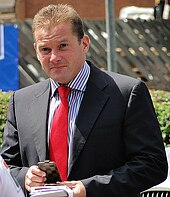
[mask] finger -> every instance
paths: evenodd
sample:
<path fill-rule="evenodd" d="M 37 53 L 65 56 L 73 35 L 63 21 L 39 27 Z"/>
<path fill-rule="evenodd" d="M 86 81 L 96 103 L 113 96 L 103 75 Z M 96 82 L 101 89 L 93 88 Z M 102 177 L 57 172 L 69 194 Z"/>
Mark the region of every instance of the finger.
<path fill-rule="evenodd" d="M 82 182 L 81 181 L 77 181 L 76 186 L 75 184 L 74 188 L 72 188 L 74 195 L 74 197 L 86 197 L 86 190 Z"/>
<path fill-rule="evenodd" d="M 47 178 L 43 175 L 47 175 L 42 171 L 41 173 L 41 170 L 36 167 L 38 166 L 31 166 L 28 170 L 25 177 L 25 187 L 29 192 L 31 188 L 31 187 L 36 186 L 40 186 L 44 185 L 44 183 L 46 179 Z"/>
<path fill-rule="evenodd" d="M 39 177 L 44 178 L 46 175 L 46 173 L 38 168 L 38 166 L 31 166 L 28 171 L 26 175 L 27 175 L 28 178 L 32 180 L 33 179 L 36 177 Z"/>
<path fill-rule="evenodd" d="M 31 166 L 30 169 L 31 173 L 41 177 L 45 177 L 46 175 L 46 173 L 40 169 L 39 168 L 38 166 Z"/>
<path fill-rule="evenodd" d="M 60 185 L 65 185 L 72 189 L 76 187 L 77 181 L 66 181 L 62 182 L 58 182 L 55 184 Z"/>
<path fill-rule="evenodd" d="M 41 182 L 33 182 L 29 179 L 26 179 L 25 184 L 25 188 L 30 192 L 31 191 L 31 187 L 39 186 L 43 186 L 44 184 L 44 182 L 40 183 Z"/>

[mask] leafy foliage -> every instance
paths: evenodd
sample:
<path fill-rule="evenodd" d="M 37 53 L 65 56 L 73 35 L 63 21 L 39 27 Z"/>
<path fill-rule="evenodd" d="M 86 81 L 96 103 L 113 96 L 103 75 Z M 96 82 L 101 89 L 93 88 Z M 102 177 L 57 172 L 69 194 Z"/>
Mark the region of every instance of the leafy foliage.
<path fill-rule="evenodd" d="M 162 133 L 163 138 L 166 145 L 170 145 L 170 92 L 163 91 L 159 90 L 152 90 L 150 91 L 153 102 L 156 112 L 157 116 L 160 126 Z"/>
<path fill-rule="evenodd" d="M 9 93 L 1 92 L 0 90 L 0 146 L 2 143 L 3 137 L 3 133 L 5 125 L 7 113 L 8 106 L 10 95 L 13 93 L 11 92 L 7 92 Z"/>
<path fill-rule="evenodd" d="M 159 90 L 150 90 L 151 95 L 156 112 L 157 116 L 160 126 L 162 133 L 163 138 L 165 143 L 165 145 L 170 145 L 170 92 L 163 91 Z M 5 93 L 0 91 L 0 145 L 2 144 L 3 136 L 4 129 L 7 115 L 7 111 L 8 107 L 9 99 L 12 93 L 12 92 Z"/>

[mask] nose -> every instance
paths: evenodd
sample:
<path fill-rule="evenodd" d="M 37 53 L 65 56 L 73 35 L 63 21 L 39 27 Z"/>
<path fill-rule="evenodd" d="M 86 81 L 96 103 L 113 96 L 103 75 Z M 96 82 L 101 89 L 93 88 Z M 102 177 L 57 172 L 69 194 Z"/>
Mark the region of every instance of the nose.
<path fill-rule="evenodd" d="M 59 52 L 53 50 L 51 53 L 50 61 L 54 63 L 56 63 L 60 61 L 61 59 L 61 54 L 60 56 Z"/>

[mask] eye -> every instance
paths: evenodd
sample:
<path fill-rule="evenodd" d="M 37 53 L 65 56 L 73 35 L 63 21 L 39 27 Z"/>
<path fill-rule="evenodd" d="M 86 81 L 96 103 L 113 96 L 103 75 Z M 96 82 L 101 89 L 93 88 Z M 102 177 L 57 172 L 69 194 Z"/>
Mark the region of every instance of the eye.
<path fill-rule="evenodd" d="M 64 49 L 68 47 L 68 44 L 67 43 L 63 43 L 59 45 L 59 49 Z"/>
<path fill-rule="evenodd" d="M 46 48 L 42 48 L 41 51 L 48 51 L 50 49 Z"/>
<path fill-rule="evenodd" d="M 44 48 L 40 48 L 39 51 L 42 55 L 43 55 L 47 54 L 51 52 L 51 49 L 46 47 L 42 47 Z"/>

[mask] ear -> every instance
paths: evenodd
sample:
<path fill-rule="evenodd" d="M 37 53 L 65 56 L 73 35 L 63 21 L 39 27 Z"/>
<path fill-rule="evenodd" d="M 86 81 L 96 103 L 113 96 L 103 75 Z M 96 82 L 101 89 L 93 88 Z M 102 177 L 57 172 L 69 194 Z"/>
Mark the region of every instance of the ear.
<path fill-rule="evenodd" d="M 36 43 L 34 41 L 34 46 L 33 44 L 35 51 L 36 49 Z"/>
<path fill-rule="evenodd" d="M 40 62 L 39 54 L 38 56 L 37 50 L 36 43 L 34 43 L 34 48 L 36 52 L 37 58 Z"/>
<path fill-rule="evenodd" d="M 38 61 L 39 60 L 40 61 L 39 55 L 36 53 Z"/>
<path fill-rule="evenodd" d="M 88 35 L 85 34 L 82 39 L 83 48 L 86 53 L 88 52 L 90 43 L 90 37 L 89 39 Z"/>

